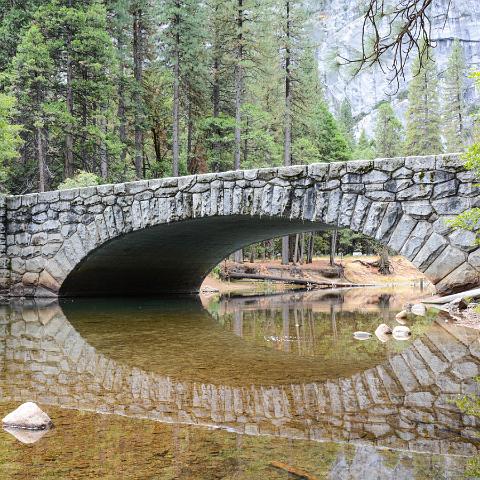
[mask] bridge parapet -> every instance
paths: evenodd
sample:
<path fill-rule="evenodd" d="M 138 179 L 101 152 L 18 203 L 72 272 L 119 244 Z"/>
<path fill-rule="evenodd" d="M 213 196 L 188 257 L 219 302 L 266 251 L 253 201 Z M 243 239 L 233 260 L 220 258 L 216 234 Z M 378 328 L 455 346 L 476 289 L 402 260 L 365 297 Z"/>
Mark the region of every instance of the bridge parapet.
<path fill-rule="evenodd" d="M 453 232 L 445 221 L 455 215 L 480 205 L 480 194 L 472 172 L 466 171 L 460 155 L 397 158 L 236 171 L 108 185 L 11 197 L 6 198 L 5 224 L 7 229 L 6 248 L 0 255 L 7 268 L 0 269 L 1 283 L 8 294 L 14 296 L 55 296 L 59 294 L 110 293 L 100 288 L 111 283 L 112 289 L 123 294 L 134 284 L 138 286 L 138 293 L 160 293 L 168 287 L 181 292 L 195 291 L 210 268 L 231 252 L 251 243 L 284 234 L 338 227 L 350 229 L 372 237 L 408 258 L 437 285 L 438 290 L 446 292 L 480 283 L 480 251 L 474 242 L 474 234 L 463 231 Z M 153 282 L 159 285 L 157 291 L 144 290 Z M 61 291 L 69 277 L 72 281 Z M 123 275 L 126 279 L 122 285 L 119 280 Z"/>

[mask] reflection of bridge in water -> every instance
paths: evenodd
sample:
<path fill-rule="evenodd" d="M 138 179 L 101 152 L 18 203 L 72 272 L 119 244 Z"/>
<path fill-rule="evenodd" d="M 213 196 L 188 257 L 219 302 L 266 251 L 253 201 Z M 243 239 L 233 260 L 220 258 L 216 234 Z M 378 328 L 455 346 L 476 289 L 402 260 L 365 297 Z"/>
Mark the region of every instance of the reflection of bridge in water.
<path fill-rule="evenodd" d="M 392 355 L 387 362 L 347 378 L 333 379 L 316 383 L 235 387 L 177 380 L 111 360 L 87 343 L 72 326 L 55 303 L 39 309 L 33 302 L 23 306 L 3 307 L 0 313 L 1 328 L 2 398 L 6 401 L 32 401 L 69 408 L 116 414 L 159 421 L 217 427 L 252 435 L 271 435 L 298 439 L 365 442 L 382 447 L 447 454 L 470 455 L 476 451 L 474 436 L 477 424 L 473 417 L 461 414 L 451 400 L 455 395 L 476 392 L 475 378 L 479 371 L 480 345 L 476 332 L 444 324 L 436 323 L 401 354 Z"/>

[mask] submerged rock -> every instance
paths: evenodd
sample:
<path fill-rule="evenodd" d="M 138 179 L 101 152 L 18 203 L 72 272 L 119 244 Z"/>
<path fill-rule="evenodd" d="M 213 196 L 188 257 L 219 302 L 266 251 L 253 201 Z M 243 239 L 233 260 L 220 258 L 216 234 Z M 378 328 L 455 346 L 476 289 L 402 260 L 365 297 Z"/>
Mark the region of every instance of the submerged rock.
<path fill-rule="evenodd" d="M 3 426 L 12 429 L 43 430 L 50 428 L 54 425 L 48 415 L 44 412 L 34 402 L 26 402 L 18 407 L 18 408 L 3 418 L 2 422 Z"/>
<path fill-rule="evenodd" d="M 391 333 L 392 335 L 392 330 L 388 325 L 384 324 L 380 324 L 375 331 L 376 336 L 380 341 L 384 343 L 388 341 L 390 338 Z"/>
<path fill-rule="evenodd" d="M 368 332 L 358 331 L 353 333 L 353 335 L 355 339 L 360 340 L 366 340 L 371 338 L 372 336 L 372 334 Z"/>
<path fill-rule="evenodd" d="M 412 306 L 411 310 L 412 314 L 416 315 L 417 316 L 425 316 L 427 312 L 427 310 L 424 304 L 416 304 Z"/>
<path fill-rule="evenodd" d="M 397 326 L 393 329 L 392 336 L 397 340 L 407 340 L 411 335 L 411 331 L 409 327 L 405 326 L 401 325 L 403 326 Z"/>

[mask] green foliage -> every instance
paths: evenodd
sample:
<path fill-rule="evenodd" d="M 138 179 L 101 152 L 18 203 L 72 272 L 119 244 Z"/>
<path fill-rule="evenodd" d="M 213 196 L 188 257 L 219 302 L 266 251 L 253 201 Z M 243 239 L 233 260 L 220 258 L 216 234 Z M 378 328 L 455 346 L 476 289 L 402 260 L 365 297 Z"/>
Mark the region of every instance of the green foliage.
<path fill-rule="evenodd" d="M 476 235 L 476 243 L 480 245 L 480 208 L 476 207 L 466 211 L 456 217 L 453 221 L 449 222 L 449 225 L 457 229 L 463 229 L 469 231 L 473 231 Z M 470 146 L 464 156 L 466 161 L 466 167 L 470 170 L 474 172 L 477 178 L 480 178 L 480 138 L 476 138 L 476 142 Z M 480 73 L 476 73 L 471 76 L 479 81 L 480 77 Z"/>
<path fill-rule="evenodd" d="M 465 395 L 455 401 L 455 403 L 460 410 L 466 414 L 474 416 L 480 419 L 480 397 L 477 395 Z M 466 475 L 477 478 L 480 474 L 480 457 L 478 455 L 469 462 L 469 466 Z M 480 377 L 476 377 L 476 382 L 480 384 Z"/>
<path fill-rule="evenodd" d="M 4 185 L 12 168 L 12 163 L 19 155 L 19 147 L 23 144 L 20 136 L 21 128 L 20 126 L 12 124 L 12 118 L 14 115 L 16 101 L 14 97 L 1 93 L 0 94 L 0 184 L 3 191 L 5 189 Z"/>
<path fill-rule="evenodd" d="M 406 138 L 404 152 L 407 155 L 417 155 L 438 154 L 443 152 L 443 148 L 440 135 L 441 119 L 438 95 L 438 75 L 434 59 L 430 57 L 422 67 L 419 58 L 416 58 L 413 64 L 412 69 L 414 76 L 410 83 L 408 94 L 409 106 L 407 112 Z"/>
<path fill-rule="evenodd" d="M 355 138 L 354 133 L 355 121 L 353 117 L 351 105 L 348 99 L 344 99 L 341 104 L 339 113 L 338 118 L 339 125 L 345 137 L 348 142 L 351 149 L 354 149 L 355 145 Z"/>
<path fill-rule="evenodd" d="M 353 152 L 353 159 L 358 160 L 367 160 L 375 158 L 375 143 L 373 140 L 369 139 L 364 129 L 362 131 L 356 146 Z"/>
<path fill-rule="evenodd" d="M 378 109 L 378 114 L 375 129 L 375 156 L 378 158 L 391 158 L 401 155 L 403 144 L 403 128 L 401 123 L 396 116 L 391 104 L 387 102 L 383 102 Z"/>
<path fill-rule="evenodd" d="M 93 173 L 80 170 L 72 177 L 65 180 L 57 186 L 59 190 L 63 190 L 99 185 L 102 179 Z"/>
<path fill-rule="evenodd" d="M 468 140 L 468 132 L 465 124 L 467 116 L 466 107 L 464 97 L 467 88 L 466 81 L 467 76 L 466 71 L 465 56 L 460 42 L 457 38 L 453 44 L 452 51 L 450 56 L 445 74 L 445 85 L 443 91 L 443 124 L 447 150 L 449 152 L 459 152 L 464 150 Z"/>

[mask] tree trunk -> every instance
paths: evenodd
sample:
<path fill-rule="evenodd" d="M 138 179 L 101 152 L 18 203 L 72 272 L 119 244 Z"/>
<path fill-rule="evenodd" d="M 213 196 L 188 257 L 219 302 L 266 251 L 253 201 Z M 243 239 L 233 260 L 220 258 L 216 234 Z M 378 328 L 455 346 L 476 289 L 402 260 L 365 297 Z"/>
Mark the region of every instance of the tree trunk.
<path fill-rule="evenodd" d="M 179 176 L 179 139 L 180 105 L 180 54 L 179 50 L 180 46 L 180 37 L 178 31 L 175 36 L 174 68 L 173 109 L 173 138 L 172 143 L 173 159 L 172 172 L 173 176 Z M 176 19 L 177 28 L 178 30 L 179 19 L 177 14 Z"/>
<path fill-rule="evenodd" d="M 220 84 L 219 63 L 219 58 L 215 56 L 213 66 L 213 80 L 212 93 L 213 115 L 214 119 L 218 119 L 220 112 Z M 214 163 L 213 167 L 214 171 L 219 171 L 219 162 L 221 151 L 221 146 L 216 140 L 213 144 L 214 159 Z M 221 135 L 218 127 L 215 123 L 214 134 L 217 139 Z"/>
<path fill-rule="evenodd" d="M 289 236 L 285 236 L 283 237 L 282 238 L 282 264 L 284 265 L 288 265 L 289 263 Z"/>
<path fill-rule="evenodd" d="M 237 36 L 237 55 L 235 69 L 235 135 L 234 170 L 240 169 L 241 161 L 241 120 L 242 122 L 241 112 L 243 100 L 243 35 L 243 17 L 244 13 L 243 8 L 243 0 L 238 0 L 237 7 L 237 27 L 238 31 Z"/>
<path fill-rule="evenodd" d="M 331 233 L 330 258 L 330 266 L 334 266 L 335 264 L 336 251 L 337 247 L 338 233 L 338 229 L 335 228 Z"/>
<path fill-rule="evenodd" d="M 144 54 L 143 49 L 143 32 L 142 9 L 136 9 L 134 13 L 133 26 L 133 52 L 134 68 L 135 88 L 134 92 L 135 112 L 134 141 L 134 155 L 135 171 L 137 179 L 143 178 L 143 152 L 142 103 L 142 96 L 141 91 L 142 87 Z"/>
<path fill-rule="evenodd" d="M 125 161 L 127 153 L 127 137 L 126 122 L 127 124 L 126 115 L 125 92 L 125 67 L 123 57 L 124 42 L 120 33 L 117 39 L 120 61 L 120 71 L 118 89 L 118 106 L 117 113 L 119 121 L 118 134 L 119 132 L 119 139 L 122 145 L 120 155 L 120 162 L 122 166 L 125 165 Z"/>
<path fill-rule="evenodd" d="M 314 249 L 314 245 L 315 233 L 313 232 L 312 231 L 309 237 L 309 241 L 307 257 L 307 263 L 311 264 L 312 262 L 313 264 Z"/>
<path fill-rule="evenodd" d="M 299 263 L 302 265 L 304 263 L 305 245 L 305 234 L 303 233 L 301 234 L 300 235 L 300 239 L 299 258 Z"/>
<path fill-rule="evenodd" d="M 45 178 L 45 156 L 43 140 L 43 131 L 42 127 L 37 127 L 37 154 L 39 175 L 38 190 L 40 192 L 44 192 L 46 183 Z"/>
<path fill-rule="evenodd" d="M 71 46 L 72 36 L 70 30 L 67 35 L 66 56 L 66 102 L 67 112 L 72 119 L 74 114 L 74 107 L 72 81 L 73 73 L 71 57 Z M 65 155 L 64 174 L 64 178 L 68 178 L 74 176 L 73 142 L 72 124 L 70 124 L 67 128 L 65 140 Z M 72 0 L 69 0 L 67 5 L 70 9 L 72 6 Z"/>
<path fill-rule="evenodd" d="M 107 180 L 108 176 L 108 161 L 107 148 L 105 142 L 105 140 L 101 140 L 99 145 L 100 167 L 100 173 L 102 180 Z M 100 120 L 100 125 L 99 125 L 104 136 L 106 136 L 106 132 L 107 128 L 106 124 L 106 120 L 103 116 Z"/>
<path fill-rule="evenodd" d="M 284 165 L 287 166 L 291 165 L 291 86 L 291 79 L 290 64 L 291 60 L 290 56 L 291 52 L 290 47 L 290 37 L 291 33 L 290 29 L 291 25 L 290 12 L 290 0 L 285 1 L 286 13 L 286 37 L 285 60 L 285 103 L 284 136 Z M 288 264 L 289 250 L 289 241 L 288 236 L 282 238 L 282 264 Z"/>
<path fill-rule="evenodd" d="M 187 131 L 187 161 L 188 171 L 191 175 L 197 173 L 197 169 L 192 156 L 193 131 L 193 123 L 192 114 L 191 101 L 192 100 L 188 99 L 188 108 Z"/>
<path fill-rule="evenodd" d="M 298 263 L 299 257 L 299 249 L 300 235 L 298 234 L 297 233 L 294 237 L 294 245 L 293 262 L 294 264 Z"/>

